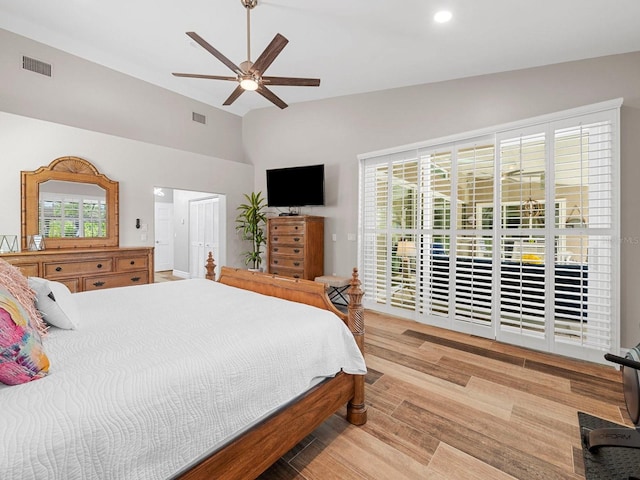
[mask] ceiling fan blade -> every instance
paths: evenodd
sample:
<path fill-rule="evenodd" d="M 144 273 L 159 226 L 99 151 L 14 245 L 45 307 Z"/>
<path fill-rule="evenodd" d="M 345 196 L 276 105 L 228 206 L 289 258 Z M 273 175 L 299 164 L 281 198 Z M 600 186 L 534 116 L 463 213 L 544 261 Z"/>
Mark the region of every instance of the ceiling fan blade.
<path fill-rule="evenodd" d="M 288 41 L 285 37 L 278 33 L 254 63 L 251 68 L 252 72 L 256 71 L 262 74 L 271 64 L 286 45 Z"/>
<path fill-rule="evenodd" d="M 237 81 L 237 77 L 224 76 L 210 75 L 195 74 L 183 73 L 172 73 L 173 76 L 179 77 L 196 78 L 209 79 L 220 80 Z"/>
<path fill-rule="evenodd" d="M 242 70 L 230 60 L 207 42 L 195 32 L 186 32 L 186 34 L 205 49 L 208 51 L 229 68 L 233 71 L 238 74 L 243 74 Z"/>
<path fill-rule="evenodd" d="M 271 86 L 275 85 L 290 86 L 314 86 L 316 87 L 320 85 L 320 79 L 306 78 L 282 77 L 276 77 L 262 76 L 261 78 L 264 83 Z"/>
<path fill-rule="evenodd" d="M 245 90 L 239 85 L 238 85 L 234 91 L 231 94 L 225 101 L 225 102 L 222 104 L 227 106 L 232 104 Z"/>
<path fill-rule="evenodd" d="M 263 85 L 260 85 L 256 91 L 264 97 L 280 108 L 282 109 L 287 108 L 288 105 L 277 96 L 270 90 Z"/>

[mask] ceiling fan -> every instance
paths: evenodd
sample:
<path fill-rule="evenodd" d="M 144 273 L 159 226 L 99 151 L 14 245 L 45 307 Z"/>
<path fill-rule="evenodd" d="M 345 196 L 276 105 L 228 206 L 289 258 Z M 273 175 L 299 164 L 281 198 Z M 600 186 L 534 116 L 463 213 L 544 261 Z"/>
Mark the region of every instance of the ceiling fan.
<path fill-rule="evenodd" d="M 502 180 L 508 182 L 518 183 L 522 183 L 522 179 L 527 177 L 530 179 L 537 176 L 540 177 L 541 183 L 544 176 L 545 171 L 541 170 L 531 171 L 527 171 L 523 169 L 516 169 L 514 170 L 510 170 L 502 173 Z"/>
<path fill-rule="evenodd" d="M 320 86 L 320 79 L 264 76 L 264 73 L 286 45 L 288 41 L 285 37 L 278 33 L 254 63 L 251 61 L 250 42 L 250 12 L 257 4 L 259 0 L 240 0 L 247 11 L 247 59 L 238 66 L 194 32 L 186 32 L 186 34 L 234 72 L 236 76 L 226 76 L 180 73 L 173 73 L 174 76 L 181 77 L 234 81 L 239 84 L 222 105 L 230 105 L 246 90 L 256 91 L 281 109 L 287 108 L 287 104 L 270 90 L 267 86 Z"/>

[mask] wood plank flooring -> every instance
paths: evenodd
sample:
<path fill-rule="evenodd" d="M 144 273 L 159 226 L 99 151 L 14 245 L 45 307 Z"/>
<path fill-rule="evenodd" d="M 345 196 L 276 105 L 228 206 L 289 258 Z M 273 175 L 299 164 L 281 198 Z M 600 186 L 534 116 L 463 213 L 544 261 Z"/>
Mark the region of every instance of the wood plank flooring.
<path fill-rule="evenodd" d="M 159 283 L 163 282 L 172 281 L 183 280 L 184 278 L 173 275 L 173 272 L 169 270 L 170 271 L 158 271 L 154 272 L 154 283 Z"/>
<path fill-rule="evenodd" d="M 260 477 L 265 480 L 459 479 L 585 479 L 577 414 L 581 411 L 615 422 L 631 426 L 624 404 L 620 374 L 615 368 L 554 356 L 371 312 L 366 312 L 366 339 L 368 424 L 358 428 L 344 421 L 344 411 L 335 414 Z"/>

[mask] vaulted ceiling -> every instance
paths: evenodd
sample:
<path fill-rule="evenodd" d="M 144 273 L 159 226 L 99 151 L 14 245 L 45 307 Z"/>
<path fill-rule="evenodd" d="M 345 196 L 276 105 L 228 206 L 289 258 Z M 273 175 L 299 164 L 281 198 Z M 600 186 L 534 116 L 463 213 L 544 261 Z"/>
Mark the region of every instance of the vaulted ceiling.
<path fill-rule="evenodd" d="M 290 41 L 269 68 L 267 74 L 273 76 L 321 78 L 320 87 L 276 86 L 270 88 L 289 105 L 300 102 L 439 81 L 640 50 L 640 1 L 633 0 L 356 0 L 260 0 L 251 14 L 251 59 L 255 60 L 278 32 Z M 0 0 L 0 27 L 97 63 L 239 115 L 253 109 L 273 106 L 256 92 L 246 92 L 229 107 L 221 105 L 236 86 L 234 82 L 173 77 L 171 71 L 230 76 L 233 72 L 184 33 L 193 30 L 237 65 L 247 59 L 246 12 L 240 0 L 149 0 L 94 2 L 75 0 Z M 434 13 L 443 9 L 451 10 L 453 17 L 448 23 L 440 24 L 433 20 Z"/>

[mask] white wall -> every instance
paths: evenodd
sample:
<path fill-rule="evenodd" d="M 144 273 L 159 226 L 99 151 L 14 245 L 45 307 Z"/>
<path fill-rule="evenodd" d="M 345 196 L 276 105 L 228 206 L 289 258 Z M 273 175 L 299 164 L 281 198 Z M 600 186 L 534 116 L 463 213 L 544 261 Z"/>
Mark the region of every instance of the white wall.
<path fill-rule="evenodd" d="M 0 28 L 0 111 L 8 112 L 105 133 L 239 162 L 245 162 L 241 136 L 241 117 L 172 92 L 7 31 Z M 22 55 L 53 64 L 51 78 L 22 69 Z M 192 120 L 193 111 L 207 116 L 206 126 Z"/>
<path fill-rule="evenodd" d="M 0 112 L 0 163 L 2 170 L 0 177 L 0 197 L 2 201 L 0 212 L 0 233 L 20 235 L 20 170 L 34 170 L 49 163 L 56 158 L 69 155 L 81 157 L 93 163 L 100 172 L 119 182 L 120 246 L 154 246 L 154 202 L 153 187 L 158 185 L 171 186 L 178 189 L 213 192 L 227 195 L 229 206 L 241 203 L 243 193 L 253 189 L 253 166 L 194 153 L 16 115 Z M 226 223 L 232 227 L 227 229 L 226 243 L 228 264 L 240 267 L 242 247 L 237 240 L 233 227 L 236 214 L 234 208 L 227 208 Z M 135 228 L 136 218 L 149 225 L 149 230 L 146 241 L 141 240 L 141 231 Z"/>
<path fill-rule="evenodd" d="M 321 163 L 326 165 L 327 207 L 303 210 L 326 217 L 325 238 L 325 273 L 347 274 L 357 263 L 357 243 L 347 240 L 347 234 L 358 231 L 358 154 L 409 144 L 616 98 L 625 97 L 621 115 L 621 203 L 622 238 L 621 255 L 622 347 L 632 347 L 640 341 L 640 219 L 637 209 L 640 200 L 640 52 L 516 71 L 292 105 L 284 111 L 268 108 L 253 111 L 244 116 L 243 139 L 248 159 L 255 167 L 255 185 L 257 190 L 266 190 L 265 170 L 270 168 Z M 333 233 L 337 234 L 337 242 L 330 240 Z"/>

